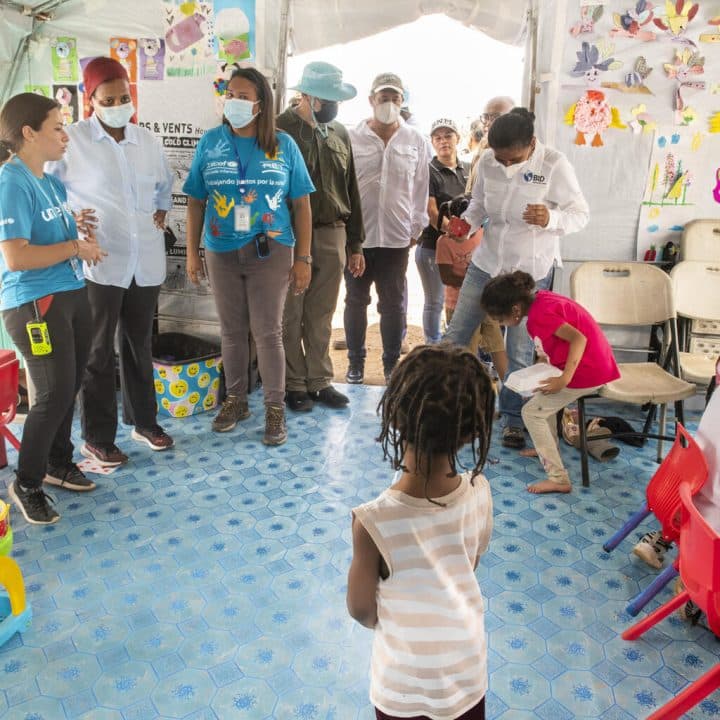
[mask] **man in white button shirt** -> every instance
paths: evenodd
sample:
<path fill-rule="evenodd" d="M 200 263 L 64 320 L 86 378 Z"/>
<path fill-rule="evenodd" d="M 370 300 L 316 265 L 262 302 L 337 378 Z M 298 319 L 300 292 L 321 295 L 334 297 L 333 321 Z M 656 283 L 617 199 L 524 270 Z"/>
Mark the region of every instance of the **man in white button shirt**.
<path fill-rule="evenodd" d="M 157 424 L 151 348 L 153 318 L 160 288 L 166 276 L 166 266 L 163 231 L 166 213 L 171 206 L 172 176 L 161 145 L 148 130 L 130 122 L 135 112 L 130 93 L 129 79 L 123 66 L 112 58 L 100 57 L 89 62 L 83 73 L 84 91 L 92 112 L 90 118 L 67 127 L 70 140 L 66 157 L 46 168 L 65 184 L 71 206 L 75 208 L 95 208 L 97 215 L 97 240 L 107 255 L 104 263 L 84 268 L 92 314 L 92 344 L 81 392 L 82 454 L 107 467 L 124 464 L 129 458 L 115 444 L 118 416 L 115 376 L 114 336 L 117 328 L 119 334 L 123 421 L 133 427 L 132 438 L 156 450 L 165 450 L 173 445 L 173 439 Z"/>
<path fill-rule="evenodd" d="M 393 73 L 383 73 L 373 80 L 369 101 L 374 115 L 349 131 L 360 192 L 366 238 L 363 247 L 366 269 L 362 276 L 356 278 L 346 269 L 345 273 L 346 289 L 344 320 L 349 362 L 346 378 L 349 383 L 363 383 L 366 352 L 367 307 L 370 302 L 370 287 L 375 282 L 382 340 L 384 375 L 388 378 L 399 358 L 406 317 L 403 300 L 409 249 L 428 222 L 427 210 L 430 154 L 426 140 L 420 132 L 406 123 L 400 116 L 405 91 L 401 79 Z"/>

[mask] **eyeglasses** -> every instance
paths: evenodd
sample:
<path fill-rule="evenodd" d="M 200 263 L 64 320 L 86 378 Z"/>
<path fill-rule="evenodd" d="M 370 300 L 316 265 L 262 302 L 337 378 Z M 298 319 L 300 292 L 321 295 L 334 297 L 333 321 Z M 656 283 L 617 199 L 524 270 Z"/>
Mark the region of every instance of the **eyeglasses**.
<path fill-rule="evenodd" d="M 503 114 L 501 113 L 484 113 L 480 115 L 480 120 L 485 124 L 489 124 L 487 123 L 493 122 Z"/>

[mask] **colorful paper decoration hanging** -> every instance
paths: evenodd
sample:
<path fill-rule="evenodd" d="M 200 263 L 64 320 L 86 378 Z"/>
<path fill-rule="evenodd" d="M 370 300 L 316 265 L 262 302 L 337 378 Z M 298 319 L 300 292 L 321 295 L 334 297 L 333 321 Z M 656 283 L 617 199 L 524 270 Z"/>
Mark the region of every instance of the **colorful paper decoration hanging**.
<path fill-rule="evenodd" d="M 610 32 L 610 36 L 617 36 L 635 39 L 642 41 L 652 41 L 656 39 L 656 33 L 649 28 L 654 19 L 654 5 L 646 0 L 637 0 L 634 6 L 630 8 L 623 13 L 613 13 L 613 20 L 614 26 Z"/>

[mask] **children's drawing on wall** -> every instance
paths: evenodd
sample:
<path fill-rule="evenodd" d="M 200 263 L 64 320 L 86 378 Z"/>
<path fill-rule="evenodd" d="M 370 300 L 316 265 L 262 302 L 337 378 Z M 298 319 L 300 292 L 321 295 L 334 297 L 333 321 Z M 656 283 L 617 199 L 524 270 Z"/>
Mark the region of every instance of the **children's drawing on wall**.
<path fill-rule="evenodd" d="M 77 46 L 75 38 L 67 37 L 57 37 L 50 41 L 52 64 L 52 78 L 55 83 L 77 83 L 78 79 L 78 63 Z"/>
<path fill-rule="evenodd" d="M 139 75 L 141 80 L 163 80 L 164 76 L 165 40 L 158 38 L 140 38 L 138 41 L 139 59 Z"/>
<path fill-rule="evenodd" d="M 595 33 L 595 24 L 599 21 L 603 14 L 604 9 L 602 4 L 584 4 L 580 6 L 580 19 L 572 25 L 569 31 L 573 37 Z"/>
<path fill-rule="evenodd" d="M 646 58 L 640 55 L 636 60 L 632 71 L 625 74 L 623 82 L 610 81 L 602 82 L 601 87 L 608 89 L 614 89 L 626 93 L 648 94 L 652 95 L 652 92 L 645 83 L 653 68 L 648 66 Z"/>
<path fill-rule="evenodd" d="M 218 59 L 230 62 L 247 61 L 254 60 L 256 56 L 255 41 L 255 0 L 214 0 L 215 32 Z"/>
<path fill-rule="evenodd" d="M 571 106 L 565 116 L 565 122 L 576 129 L 575 145 L 585 145 L 589 142 L 592 147 L 603 146 L 602 135 L 608 128 L 626 128 L 620 118 L 619 110 L 608 103 L 603 92 L 599 90 L 601 73 L 611 69 L 617 69 L 621 64 L 611 56 L 611 47 L 603 46 L 603 53 L 598 45 L 583 42 L 581 50 L 576 53 L 577 61 L 571 74 L 576 77 L 583 77 L 588 89 L 575 104 Z"/>
<path fill-rule="evenodd" d="M 136 52 L 137 46 L 136 40 L 122 37 L 112 37 L 109 43 L 111 57 L 119 62 L 125 69 L 131 83 L 137 82 L 137 56 Z"/>
<path fill-rule="evenodd" d="M 637 0 L 633 6 L 628 9 L 623 13 L 613 13 L 613 27 L 610 32 L 610 37 L 621 37 L 640 40 L 645 42 L 656 40 L 656 33 L 652 30 L 654 17 L 654 5 L 646 0 Z"/>
<path fill-rule="evenodd" d="M 668 77 L 675 82 L 673 105 L 674 109 L 674 122 L 679 125 L 689 125 L 697 116 L 695 111 L 687 107 L 683 94 L 683 90 L 704 90 L 706 86 L 705 81 L 695 79 L 704 73 L 705 58 L 696 51 L 687 47 L 682 49 L 675 49 L 675 56 L 672 63 L 665 63 L 663 67 Z"/>
<path fill-rule="evenodd" d="M 166 76 L 177 77 L 200 76 L 212 72 L 215 63 L 210 38 L 212 19 L 212 6 L 207 2 L 177 2 L 177 0 L 164 0 L 165 44 L 166 48 L 165 61 Z"/>
<path fill-rule="evenodd" d="M 657 123 L 649 113 L 645 104 L 642 103 L 631 109 L 632 119 L 628 122 L 628 126 L 635 134 L 644 133 L 653 133 L 657 127 Z"/>
<path fill-rule="evenodd" d="M 716 112 L 710 116 L 709 121 L 709 133 L 716 134 L 720 133 L 720 112 Z"/>
<path fill-rule="evenodd" d="M 683 43 L 694 47 L 696 45 L 686 34 L 689 23 L 695 18 L 699 9 L 699 4 L 689 0 L 665 0 L 665 14 L 664 18 L 658 17 L 654 17 L 654 24 L 668 36 L 671 41 Z"/>
<path fill-rule="evenodd" d="M 68 125 L 78 120 L 78 90 L 76 85 L 52 85 L 52 97 L 60 104 L 60 108 L 65 124 Z"/>
<path fill-rule="evenodd" d="M 651 245 L 659 249 L 661 261 L 669 251 L 668 243 L 676 246 L 686 223 L 695 218 L 712 217 L 717 214 L 716 189 L 718 185 L 718 158 L 720 154 L 720 137 L 704 136 L 699 132 L 684 128 L 664 128 L 656 132 L 641 210 L 638 232 L 637 259 L 644 260 Z"/>

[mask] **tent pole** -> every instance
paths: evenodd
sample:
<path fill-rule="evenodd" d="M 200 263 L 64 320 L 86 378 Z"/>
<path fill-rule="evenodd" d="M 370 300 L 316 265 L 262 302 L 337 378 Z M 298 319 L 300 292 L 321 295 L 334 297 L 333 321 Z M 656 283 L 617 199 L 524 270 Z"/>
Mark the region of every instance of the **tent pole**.
<path fill-rule="evenodd" d="M 286 89 L 287 75 L 287 65 L 289 26 L 290 0 L 282 0 L 281 7 L 281 15 L 277 56 L 276 80 L 275 89 L 275 99 L 276 113 L 279 114 L 284 110 L 284 101 Z"/>
<path fill-rule="evenodd" d="M 535 102 L 538 89 L 537 76 L 537 42 L 538 28 L 537 7 L 535 2 L 531 2 L 528 11 L 528 22 L 530 59 L 529 82 L 527 101 L 527 106 L 531 112 L 535 112 Z"/>
<path fill-rule="evenodd" d="M 19 42 L 15 53 L 12 59 L 9 72 L 7 78 L 0 94 L 0 105 L 3 105 L 8 98 L 9 94 L 15 83 L 20 67 L 22 61 L 27 51 L 30 40 L 32 36 L 32 31 L 24 37 Z"/>

